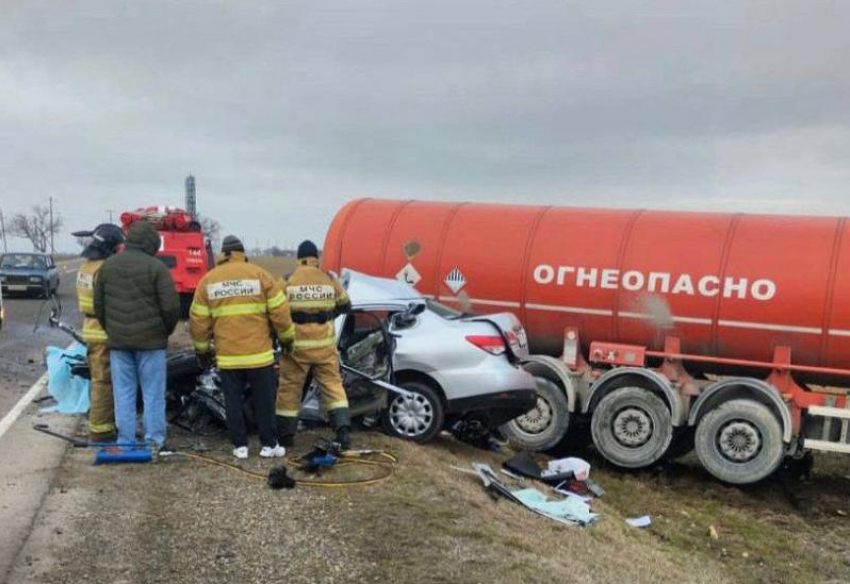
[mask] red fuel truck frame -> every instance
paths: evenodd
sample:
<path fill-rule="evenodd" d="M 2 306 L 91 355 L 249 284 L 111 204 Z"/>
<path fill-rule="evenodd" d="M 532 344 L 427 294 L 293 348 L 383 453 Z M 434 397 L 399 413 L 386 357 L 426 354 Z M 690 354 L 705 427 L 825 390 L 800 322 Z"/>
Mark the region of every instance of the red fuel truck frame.
<path fill-rule="evenodd" d="M 844 218 L 590 209 L 362 199 L 348 204 L 335 217 L 325 242 L 323 263 L 330 269 L 350 268 L 367 273 L 413 281 L 419 291 L 440 301 L 483 312 L 513 310 L 524 321 L 533 355 L 522 365 L 538 379 L 538 408 L 502 426 L 508 438 L 526 448 L 546 450 L 564 439 L 573 421 L 587 422 L 595 448 L 610 462 L 625 468 L 646 467 L 694 449 L 705 469 L 725 483 L 748 484 L 770 476 L 787 457 L 802 458 L 811 450 L 850 453 L 850 244 L 850 223 Z"/>
<path fill-rule="evenodd" d="M 173 207 L 155 206 L 122 213 L 120 219 L 125 233 L 133 223 L 139 221 L 147 221 L 155 226 L 161 238 L 161 246 L 157 256 L 169 268 L 181 301 L 181 313 L 186 317 L 196 289 L 201 279 L 211 267 L 214 257 L 209 241 L 203 232 L 201 225 L 185 210 Z"/>

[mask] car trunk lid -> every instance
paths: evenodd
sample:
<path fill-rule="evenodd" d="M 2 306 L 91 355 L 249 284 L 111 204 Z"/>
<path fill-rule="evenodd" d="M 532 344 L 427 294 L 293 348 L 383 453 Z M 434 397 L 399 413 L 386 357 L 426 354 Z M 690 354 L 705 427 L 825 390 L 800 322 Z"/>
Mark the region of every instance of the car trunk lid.
<path fill-rule="evenodd" d="M 529 356 L 529 352 L 527 336 L 524 328 L 518 318 L 514 314 L 507 312 L 478 316 L 466 316 L 459 320 L 471 322 L 485 322 L 496 328 L 504 340 L 509 350 L 509 357 L 516 361 L 523 361 Z"/>

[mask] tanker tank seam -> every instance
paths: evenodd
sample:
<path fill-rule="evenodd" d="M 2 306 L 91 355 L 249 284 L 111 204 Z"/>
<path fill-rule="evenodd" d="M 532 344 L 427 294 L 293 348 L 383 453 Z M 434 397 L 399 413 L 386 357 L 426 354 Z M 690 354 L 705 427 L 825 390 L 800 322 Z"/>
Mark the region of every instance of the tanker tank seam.
<path fill-rule="evenodd" d="M 638 209 L 632 215 L 621 240 L 617 260 L 617 268 L 619 273 L 623 273 L 623 267 L 630 240 L 635 226 L 639 219 L 643 214 L 646 209 Z M 617 315 L 620 309 L 622 290 L 618 288 L 614 296 L 612 310 L 612 314 Z M 619 319 L 614 318 L 612 322 L 613 332 L 613 339 L 619 342 L 620 338 L 620 334 Z"/>
<path fill-rule="evenodd" d="M 435 296 L 439 295 L 441 278 L 442 264 L 445 248 L 446 238 L 453 222 L 462 207 L 469 203 L 457 203 L 446 218 L 440 234 L 439 245 L 435 266 L 434 279 L 435 286 L 434 291 Z"/>
<path fill-rule="evenodd" d="M 488 299 L 484 299 L 468 298 L 468 302 L 475 304 L 507 307 L 516 308 L 521 308 L 521 303 L 514 301 L 494 300 Z M 437 299 L 442 302 L 459 302 L 459 299 L 455 296 L 440 295 Z"/>
<path fill-rule="evenodd" d="M 410 205 L 416 201 L 414 200 L 410 200 L 402 203 L 394 212 L 385 233 L 381 247 L 382 251 L 379 273 L 385 273 L 387 260 L 389 241 L 392 235 L 393 230 L 400 214 Z"/>
<path fill-rule="evenodd" d="M 718 274 L 722 281 L 726 281 L 728 266 L 730 259 L 732 246 L 738 226 L 743 216 L 740 212 L 732 216 L 729 223 L 721 252 L 720 264 Z M 718 295 L 717 299 L 715 303 L 712 318 L 713 322 L 712 329 L 710 333 L 710 343 L 713 348 L 712 355 L 715 356 L 720 353 L 719 332 L 719 324 L 722 308 L 722 295 Z"/>
<path fill-rule="evenodd" d="M 528 299 L 529 283 L 527 276 L 532 254 L 536 240 L 539 226 L 545 215 L 554 207 L 550 206 L 545 206 L 537 215 L 533 223 L 529 234 L 523 259 L 521 279 L 520 316 L 522 322 L 527 321 L 527 311 L 525 307 Z"/>
<path fill-rule="evenodd" d="M 795 332 L 809 334 L 822 334 L 823 330 L 821 328 L 774 324 L 770 323 L 762 323 L 746 321 L 730 320 L 721 319 L 717 321 L 718 326 L 738 328 L 748 328 L 784 332 Z"/>
<path fill-rule="evenodd" d="M 343 245 L 346 240 L 347 230 L 352 219 L 361 205 L 374 199 L 370 198 L 364 198 L 353 202 L 351 210 L 344 218 L 341 228 L 341 233 L 339 241 L 337 259 L 336 264 L 340 273 L 343 267 L 342 263 L 343 253 Z"/>
<path fill-rule="evenodd" d="M 833 315 L 834 308 L 835 290 L 838 268 L 838 261 L 840 254 L 846 223 L 846 218 L 840 218 L 837 225 L 830 264 L 829 278 L 827 284 L 827 292 L 828 296 L 824 305 L 824 315 L 822 324 L 824 331 L 829 330 Z M 829 350 L 830 334 L 823 334 L 821 343 L 820 366 L 826 366 L 828 360 Z"/>

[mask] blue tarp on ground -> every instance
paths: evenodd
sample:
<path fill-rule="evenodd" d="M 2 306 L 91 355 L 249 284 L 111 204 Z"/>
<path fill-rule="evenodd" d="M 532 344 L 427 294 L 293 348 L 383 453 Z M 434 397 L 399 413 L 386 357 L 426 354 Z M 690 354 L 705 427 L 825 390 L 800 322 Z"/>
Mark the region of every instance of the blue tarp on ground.
<path fill-rule="evenodd" d="M 84 360 L 86 356 L 86 346 L 76 344 L 71 347 L 64 349 L 52 346 L 47 348 L 46 355 L 48 374 L 48 390 L 50 394 L 56 401 L 57 405 L 41 410 L 48 413 L 57 412 L 63 414 L 84 414 L 89 411 L 90 403 L 89 390 L 90 384 L 88 380 L 72 375 L 70 367 L 72 363 L 79 361 L 80 357 Z"/>

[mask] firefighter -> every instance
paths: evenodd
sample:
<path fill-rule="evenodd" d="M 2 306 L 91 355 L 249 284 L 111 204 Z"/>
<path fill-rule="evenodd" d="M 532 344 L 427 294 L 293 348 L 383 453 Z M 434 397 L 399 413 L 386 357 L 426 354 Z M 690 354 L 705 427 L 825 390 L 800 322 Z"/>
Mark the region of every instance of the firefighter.
<path fill-rule="evenodd" d="M 249 384 L 262 447 L 259 455 L 265 459 L 285 456 L 285 448 L 279 445 L 275 417 L 277 381 L 273 366 L 275 359 L 270 331 L 274 331 L 285 350 L 290 350 L 296 333 L 285 294 L 279 282 L 265 270 L 247 261 L 242 242 L 232 234 L 224 239 L 218 265 L 204 276 L 198 286 L 190 312 L 191 334 L 200 365 L 206 369 L 212 364 L 211 339 L 215 341 L 215 360 L 219 369 L 225 401 L 227 423 L 235 458 L 248 458 L 248 440 L 243 412 L 245 387 Z"/>
<path fill-rule="evenodd" d="M 82 335 L 87 347 L 87 359 L 90 371 L 90 398 L 89 429 L 91 442 L 108 442 L 114 439 L 116 431 L 109 351 L 107 334 L 96 318 L 94 310 L 94 281 L 105 259 L 115 254 L 125 239 L 121 228 L 112 224 L 101 224 L 91 231 L 81 231 L 73 233 L 74 236 L 92 238 L 81 254 L 87 261 L 79 268 L 76 282 L 79 310 L 84 317 Z"/>
<path fill-rule="evenodd" d="M 280 383 L 277 400 L 278 431 L 283 445 L 293 445 L 304 385 L 311 371 L 320 387 L 324 409 L 337 435 L 336 439 L 344 449 L 350 448 L 350 412 L 340 373 L 339 355 L 337 350 L 334 323 L 336 316 L 350 311 L 350 303 L 347 294 L 335 277 L 320 268 L 316 244 L 308 240 L 300 244 L 297 251 L 298 266 L 285 283 L 286 293 L 296 330 L 294 346 L 292 352 L 284 352 L 280 367 Z"/>

